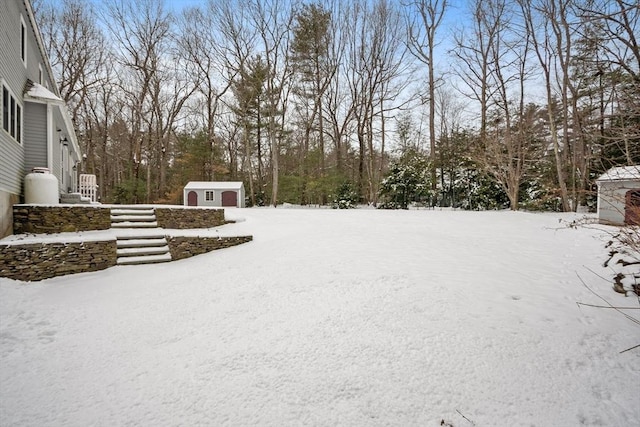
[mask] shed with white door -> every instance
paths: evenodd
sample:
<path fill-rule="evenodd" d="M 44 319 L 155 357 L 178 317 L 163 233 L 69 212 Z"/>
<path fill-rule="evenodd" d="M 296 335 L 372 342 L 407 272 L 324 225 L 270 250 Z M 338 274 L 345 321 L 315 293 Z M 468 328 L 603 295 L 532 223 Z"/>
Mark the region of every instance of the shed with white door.
<path fill-rule="evenodd" d="M 191 181 L 184 187 L 183 194 L 183 205 L 189 206 L 226 207 L 237 207 L 241 208 L 245 207 L 245 192 L 243 183 L 236 181 Z"/>
<path fill-rule="evenodd" d="M 609 170 L 597 179 L 598 193 L 598 203 L 597 212 L 599 223 L 615 225 L 640 225 L 640 165 L 633 166 L 616 167 Z"/>

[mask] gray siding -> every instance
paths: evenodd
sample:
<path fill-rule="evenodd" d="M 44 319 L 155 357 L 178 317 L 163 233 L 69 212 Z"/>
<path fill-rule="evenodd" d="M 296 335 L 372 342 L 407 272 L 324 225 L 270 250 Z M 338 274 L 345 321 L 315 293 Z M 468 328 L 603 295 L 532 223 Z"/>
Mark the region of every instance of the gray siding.
<path fill-rule="evenodd" d="M 29 102 L 25 102 L 24 129 L 25 173 L 29 173 L 35 167 L 48 167 L 47 156 L 47 105 Z"/>
<path fill-rule="evenodd" d="M 21 13 L 28 28 L 28 18 L 23 10 L 22 4 L 22 0 L 2 0 L 0 8 L 0 76 L 14 93 L 15 96 L 21 97 L 28 74 L 22 62 L 20 55 L 21 51 L 20 24 L 20 17 Z M 35 37 L 30 41 L 35 45 Z M 30 31 L 26 32 L 31 35 Z"/>
<path fill-rule="evenodd" d="M 624 225 L 625 213 L 625 196 L 627 191 L 640 188 L 640 181 L 603 181 L 598 184 L 598 200 L 597 213 L 599 222 L 606 224 L 619 225 Z"/>
<path fill-rule="evenodd" d="M 12 223 L 11 206 L 19 201 L 22 190 L 22 184 L 25 173 L 37 166 L 48 166 L 48 142 L 54 139 L 53 156 L 55 160 L 56 148 L 60 151 L 54 129 L 62 129 L 66 132 L 73 134 L 73 129 L 66 129 L 66 123 L 60 113 L 61 108 L 52 104 L 42 104 L 24 101 L 27 80 L 42 84 L 56 95 L 58 93 L 49 62 L 44 51 L 32 12 L 29 0 L 0 0 L 0 95 L 2 86 L 6 86 L 21 109 L 22 119 L 20 126 L 22 133 L 21 142 L 16 141 L 10 134 L 4 131 L 2 124 L 2 103 L 0 103 L 0 238 L 12 231 Z M 26 45 L 26 67 L 22 57 L 22 30 L 23 26 Z M 57 116 L 48 112 L 52 110 L 57 112 Z M 74 153 L 76 159 L 79 159 L 80 153 Z"/>
<path fill-rule="evenodd" d="M 59 138 L 61 133 L 73 134 L 73 130 L 65 127 L 70 120 L 65 121 L 61 113 L 67 111 L 62 107 L 54 103 L 44 104 L 24 100 L 25 87 L 28 79 L 40 84 L 40 70 L 42 70 L 42 84 L 55 94 L 58 93 L 52 75 L 48 60 L 44 54 L 38 41 L 37 30 L 30 11 L 29 0 L 0 0 L 0 85 L 7 86 L 22 109 L 22 144 L 18 143 L 0 127 L 0 191 L 5 191 L 18 196 L 22 193 L 22 181 L 24 174 L 36 166 L 45 167 L 50 165 L 59 182 L 66 182 L 66 187 L 73 188 L 75 181 L 72 168 L 73 160 L 79 160 L 80 153 L 71 153 L 69 164 L 64 167 L 65 178 L 61 179 L 61 148 Z M 26 30 L 26 68 L 21 56 L 22 46 L 21 33 L 22 23 Z M 48 141 L 52 141 L 52 158 L 48 159 Z M 69 152 L 75 150 L 70 143 Z M 47 126 L 48 117 L 51 120 Z M 57 134 L 56 129 L 62 129 Z M 46 113 L 49 106 L 50 113 Z"/>
<path fill-rule="evenodd" d="M 45 81 L 50 85 L 52 81 L 48 73 L 47 61 L 40 51 L 34 30 L 30 22 L 26 9 L 22 0 L 1 0 L 0 5 L 0 78 L 4 79 L 16 97 L 22 98 L 27 78 L 37 83 L 39 79 L 39 66 L 42 66 Z M 25 68 L 21 58 L 21 15 L 26 26 L 27 44 L 27 67 Z M 55 88 L 50 86 L 50 90 L 56 92 Z"/>
<path fill-rule="evenodd" d="M 20 105 L 24 107 L 21 99 L 27 72 L 20 58 L 20 15 L 22 8 L 22 0 L 2 0 L 0 9 L 0 84 L 8 87 L 16 98 Z M 22 145 L 18 144 L 13 138 L 2 129 L 0 116 L 0 189 L 16 195 L 21 194 L 21 182 L 23 175 L 24 154 Z M 26 24 L 28 19 L 25 14 L 24 18 Z"/>
<path fill-rule="evenodd" d="M 21 195 L 21 182 L 24 175 L 23 165 L 24 161 L 24 151 L 22 146 L 20 145 L 2 130 L 0 130 L 0 189 L 16 195 Z"/>
<path fill-rule="evenodd" d="M 53 129 L 61 129 L 61 132 L 54 133 L 53 138 L 53 168 L 59 183 L 59 190 L 64 193 L 75 191 L 74 187 L 75 179 L 72 167 L 74 163 L 74 155 L 70 141 L 68 141 L 66 151 L 59 139 L 70 136 L 66 132 L 65 124 L 59 108 L 53 108 L 52 115 L 53 125 Z M 62 154 L 65 150 L 65 163 L 63 169 L 62 160 Z"/>
<path fill-rule="evenodd" d="M 23 99 L 23 95 L 27 78 L 38 82 L 39 72 L 39 65 L 42 65 L 45 80 L 51 81 L 45 59 L 42 55 L 26 8 L 22 0 L 0 0 L 0 85 L 4 84 L 10 89 L 23 111 L 22 127 L 23 131 L 23 146 L 18 143 L 0 127 L 0 189 L 16 195 L 21 194 L 22 181 L 25 169 L 25 157 L 24 136 L 29 128 L 28 119 L 25 117 L 27 106 Z M 21 58 L 21 22 L 25 23 L 27 40 L 27 65 L 26 69 Z"/>
<path fill-rule="evenodd" d="M 227 188 L 229 189 L 183 189 L 183 204 L 188 206 L 188 194 L 193 190 L 197 195 L 197 206 L 210 207 L 222 207 L 222 192 L 229 191 L 236 192 L 237 196 L 237 207 L 245 207 L 244 200 L 245 195 L 243 189 Z M 214 200 L 207 201 L 205 195 L 206 191 L 214 191 Z"/>

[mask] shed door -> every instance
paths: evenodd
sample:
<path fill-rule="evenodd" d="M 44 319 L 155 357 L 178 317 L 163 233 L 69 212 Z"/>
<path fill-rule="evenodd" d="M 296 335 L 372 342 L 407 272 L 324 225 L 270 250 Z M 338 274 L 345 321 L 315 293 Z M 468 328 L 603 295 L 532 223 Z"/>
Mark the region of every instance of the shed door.
<path fill-rule="evenodd" d="M 188 194 L 188 206 L 197 206 L 198 204 L 198 197 L 196 192 L 194 191 L 190 191 Z"/>
<path fill-rule="evenodd" d="M 221 196 L 222 200 L 222 206 L 225 207 L 236 207 L 237 205 L 237 193 L 234 191 L 223 191 Z"/>
<path fill-rule="evenodd" d="M 632 225 L 640 225 L 640 189 L 634 189 L 636 190 L 631 190 L 626 193 L 625 202 L 625 224 Z"/>

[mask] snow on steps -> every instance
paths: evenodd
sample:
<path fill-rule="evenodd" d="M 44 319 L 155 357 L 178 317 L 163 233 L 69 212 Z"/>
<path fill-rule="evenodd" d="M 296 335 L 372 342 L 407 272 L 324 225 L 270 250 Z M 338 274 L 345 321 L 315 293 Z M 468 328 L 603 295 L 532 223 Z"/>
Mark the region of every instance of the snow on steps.
<path fill-rule="evenodd" d="M 147 264 L 158 263 L 164 262 L 168 262 L 172 260 L 170 253 L 159 255 L 146 255 L 136 256 L 118 257 L 117 264 L 120 265 Z"/>
<path fill-rule="evenodd" d="M 118 248 L 122 248 L 123 250 L 127 248 L 133 248 L 149 246 L 155 247 L 156 246 L 163 246 L 167 244 L 166 240 L 164 236 L 156 237 L 152 236 L 148 237 L 144 236 L 135 237 L 126 239 L 120 237 L 118 241 Z"/>
<path fill-rule="evenodd" d="M 154 209 L 149 207 L 123 206 L 111 209 L 111 227 L 119 230 L 117 237 L 117 265 L 136 264 L 145 264 L 165 262 L 172 260 L 168 244 L 164 235 L 160 233 L 142 231 L 143 229 L 158 228 Z"/>
<path fill-rule="evenodd" d="M 157 228 L 157 223 L 154 209 L 149 207 L 124 206 L 111 209 L 111 228 Z"/>
<path fill-rule="evenodd" d="M 112 218 L 111 228 L 157 228 L 157 222 L 153 221 L 139 222 L 141 221 L 129 221 L 115 222 Z"/>
<path fill-rule="evenodd" d="M 143 264 L 164 262 L 171 261 L 171 256 L 168 244 L 165 237 L 162 235 L 129 234 L 125 235 L 117 236 L 117 264 L 121 265 L 128 264 Z"/>

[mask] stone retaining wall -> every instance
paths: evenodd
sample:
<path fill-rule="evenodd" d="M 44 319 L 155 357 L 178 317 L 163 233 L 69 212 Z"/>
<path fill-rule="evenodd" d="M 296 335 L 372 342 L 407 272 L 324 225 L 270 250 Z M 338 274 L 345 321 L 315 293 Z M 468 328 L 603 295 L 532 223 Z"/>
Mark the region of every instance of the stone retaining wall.
<path fill-rule="evenodd" d="M 196 255 L 245 243 L 252 241 L 252 236 L 240 236 L 236 237 L 167 237 L 167 239 L 171 254 L 173 260 L 184 259 Z"/>
<path fill-rule="evenodd" d="M 224 209 L 200 208 L 177 208 L 155 207 L 156 219 L 159 227 L 170 229 L 183 229 L 206 228 L 216 227 L 225 224 Z"/>
<path fill-rule="evenodd" d="M 117 265 L 117 250 L 115 238 L 110 240 L 64 243 L 0 244 L 0 276 L 22 281 L 37 281 L 63 275 L 102 270 Z M 230 247 L 251 241 L 253 236 L 225 237 L 174 237 L 166 236 L 173 260 L 183 259 L 215 250 Z"/>
<path fill-rule="evenodd" d="M 115 237 L 111 239 L 106 240 L 79 242 L 52 242 L 23 244 L 14 242 L 0 245 L 0 276 L 23 281 L 35 281 L 70 274 L 100 270 L 117 265 L 117 246 Z M 96 205 L 13 205 L 13 226 L 15 234 L 36 233 L 55 233 L 100 230 L 105 230 L 111 227 L 111 207 Z M 173 229 L 211 228 L 225 224 L 224 209 L 214 209 L 155 207 L 156 218 L 159 227 Z M 172 237 L 166 236 L 173 261 L 252 241 L 252 236 L 228 237 Z"/>
<path fill-rule="evenodd" d="M 13 234 L 35 233 L 52 233 L 71 232 L 109 229 L 111 225 L 111 207 L 98 205 L 91 206 L 74 204 L 75 205 L 13 205 Z M 157 221 L 158 227 L 170 229 L 188 229 L 217 227 L 226 223 L 223 209 L 170 207 L 154 207 Z"/>
<path fill-rule="evenodd" d="M 43 206 L 35 205 L 14 205 L 13 210 L 13 228 L 14 234 L 35 233 L 55 233 L 100 230 L 105 230 L 111 228 L 110 209 L 99 206 L 75 205 L 61 205 Z"/>
<path fill-rule="evenodd" d="M 0 276 L 23 281 L 36 281 L 64 275 L 85 272 L 98 271 L 116 265 L 116 239 L 111 240 L 65 243 L 9 244 L 0 244 Z"/>

